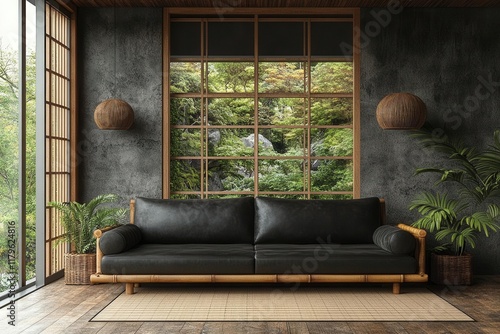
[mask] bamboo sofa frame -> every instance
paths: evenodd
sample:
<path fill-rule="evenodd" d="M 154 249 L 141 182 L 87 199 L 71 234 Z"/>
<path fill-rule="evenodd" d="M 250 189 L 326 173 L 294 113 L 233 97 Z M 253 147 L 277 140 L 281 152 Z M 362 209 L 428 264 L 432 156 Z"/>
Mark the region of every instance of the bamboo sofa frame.
<path fill-rule="evenodd" d="M 394 294 L 399 294 L 401 289 L 401 283 L 410 282 L 428 282 L 428 276 L 425 272 L 425 243 L 426 231 L 402 223 L 397 225 L 401 229 L 409 232 L 416 238 L 417 244 L 415 252 L 415 256 L 418 261 L 418 274 L 361 274 L 252 274 L 230 275 L 209 275 L 205 274 L 197 275 L 156 275 L 152 274 L 110 275 L 101 273 L 101 263 L 103 254 L 99 246 L 100 237 L 105 233 L 117 226 L 100 229 L 94 231 L 94 236 L 97 240 L 96 251 L 96 273 L 90 276 L 91 284 L 106 283 L 125 283 L 125 288 L 126 294 L 134 294 L 134 288 L 141 283 L 364 283 L 392 283 L 392 290 Z M 134 224 L 135 200 L 130 200 L 130 223 Z M 383 199 L 381 199 L 382 205 L 384 205 Z"/>

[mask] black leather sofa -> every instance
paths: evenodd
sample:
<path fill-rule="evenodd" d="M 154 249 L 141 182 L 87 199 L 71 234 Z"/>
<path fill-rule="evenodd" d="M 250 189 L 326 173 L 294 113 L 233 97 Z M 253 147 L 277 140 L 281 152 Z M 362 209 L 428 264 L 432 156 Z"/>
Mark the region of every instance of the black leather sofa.
<path fill-rule="evenodd" d="M 119 282 L 126 283 L 126 293 L 134 293 L 134 283 L 157 282 L 276 282 L 290 283 L 337 282 L 387 282 L 393 284 L 393 293 L 399 293 L 401 282 L 427 282 L 424 259 L 425 243 L 425 231 L 402 224 L 397 226 L 384 225 L 385 213 L 384 201 L 378 198 L 370 198 L 347 200 L 297 200 L 260 197 L 250 197 L 225 199 L 177 200 L 139 198 L 131 201 L 131 223 L 114 228 L 97 230 L 97 273 L 91 276 L 91 283 Z"/>

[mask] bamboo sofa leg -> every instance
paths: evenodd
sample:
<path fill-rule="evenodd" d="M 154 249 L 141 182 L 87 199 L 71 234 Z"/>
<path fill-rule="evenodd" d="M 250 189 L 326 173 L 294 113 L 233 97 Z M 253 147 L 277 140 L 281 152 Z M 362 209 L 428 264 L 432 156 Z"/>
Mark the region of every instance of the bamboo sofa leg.
<path fill-rule="evenodd" d="M 401 284 L 399 283 L 393 283 L 393 294 L 400 294 Z"/>
<path fill-rule="evenodd" d="M 126 283 L 126 294 L 129 295 L 134 294 L 134 283 Z"/>

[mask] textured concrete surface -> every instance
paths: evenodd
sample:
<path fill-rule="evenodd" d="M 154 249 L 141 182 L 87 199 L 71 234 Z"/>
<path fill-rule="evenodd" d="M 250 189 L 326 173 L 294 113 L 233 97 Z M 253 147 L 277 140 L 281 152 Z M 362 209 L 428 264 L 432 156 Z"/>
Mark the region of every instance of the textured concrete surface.
<path fill-rule="evenodd" d="M 87 200 L 101 193 L 116 193 L 123 197 L 125 203 L 129 198 L 137 196 L 161 197 L 162 167 L 162 130 L 161 126 L 162 116 L 162 10 L 157 8 L 112 9 L 89 9 L 81 8 L 79 12 L 79 80 L 80 130 L 79 151 L 80 200 Z M 128 102 L 134 110 L 135 122 L 129 131 L 112 130 L 99 130 L 94 122 L 93 115 L 96 105 L 108 98 L 120 98 Z"/>
<path fill-rule="evenodd" d="M 482 146 L 491 143 L 493 131 L 500 126 L 500 84 L 495 85 L 490 82 L 500 82 L 500 39 L 500 9 L 405 9 L 398 13 L 391 13 L 384 8 L 362 9 L 361 88 L 361 196 L 378 196 L 386 198 L 389 223 L 413 222 L 418 216 L 408 210 L 409 203 L 418 191 L 431 188 L 433 181 L 426 176 L 413 176 L 416 167 L 434 166 L 435 156 L 426 152 L 405 131 L 383 131 L 378 127 L 375 117 L 376 106 L 382 97 L 392 92 L 407 91 L 420 96 L 428 106 L 430 122 L 446 129 L 453 136 L 461 136 L 465 142 Z M 126 198 L 138 196 L 161 197 L 162 148 L 161 110 L 162 102 L 162 17 L 160 9 L 137 8 L 131 9 L 105 9 L 83 8 L 79 10 L 80 128 L 80 194 L 83 201 L 101 193 L 114 192 Z M 122 98 L 129 102 L 135 110 L 136 121 L 130 131 L 99 131 L 93 120 L 93 111 L 99 102 L 110 97 Z M 480 239 L 475 250 L 474 266 L 477 274 L 500 274 L 500 232 L 488 239 Z"/>
<path fill-rule="evenodd" d="M 405 9 L 395 15 L 384 8 L 362 9 L 363 46 L 361 50 L 361 196 L 380 196 L 386 198 L 389 223 L 405 222 L 410 223 L 418 219 L 418 215 L 408 210 L 410 202 L 419 191 L 432 189 L 435 179 L 426 175 L 414 176 L 415 169 L 422 167 L 436 167 L 436 155 L 424 149 L 405 131 L 384 131 L 379 128 L 375 118 L 375 111 L 378 103 L 386 94 L 404 91 L 410 92 L 422 98 L 428 109 L 428 119 L 433 125 L 444 129 L 454 138 L 462 137 L 465 143 L 482 147 L 492 143 L 494 129 L 500 128 L 500 63 L 498 59 L 500 52 L 500 9 Z M 500 273 L 500 232 L 492 237 L 479 239 L 475 250 L 474 265 L 476 272 L 485 274 Z M 491 80 L 497 82 L 496 86 L 483 83 Z"/>

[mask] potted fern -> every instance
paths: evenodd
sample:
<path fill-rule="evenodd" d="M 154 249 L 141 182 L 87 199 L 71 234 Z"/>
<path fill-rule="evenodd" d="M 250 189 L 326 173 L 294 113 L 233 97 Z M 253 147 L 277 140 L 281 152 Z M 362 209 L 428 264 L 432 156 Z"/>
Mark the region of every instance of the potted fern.
<path fill-rule="evenodd" d="M 61 213 L 61 221 L 65 229 L 65 236 L 64 240 L 70 244 L 72 251 L 65 255 L 65 284 L 90 284 L 90 275 L 96 272 L 96 241 L 93 235 L 94 230 L 108 226 L 119 224 L 120 219 L 126 214 L 127 210 L 115 207 L 102 207 L 103 204 L 116 202 L 120 198 L 116 195 L 112 194 L 104 194 L 94 198 L 87 203 L 69 202 L 50 202 L 48 207 L 53 207 Z"/>
<path fill-rule="evenodd" d="M 472 255 L 467 251 L 476 246 L 476 240 L 479 235 L 489 236 L 491 232 L 496 232 L 499 227 L 497 223 L 500 217 L 499 201 L 500 197 L 500 130 L 494 131 L 494 144 L 479 152 L 476 148 L 466 146 L 459 141 L 451 141 L 445 136 L 445 140 L 434 138 L 432 128 L 427 127 L 413 134 L 425 148 L 431 149 L 443 156 L 442 165 L 447 166 L 442 168 L 421 168 L 416 170 L 416 174 L 431 173 L 437 174 L 438 178 L 436 185 L 442 185 L 441 189 L 435 186 L 435 190 L 422 192 L 411 202 L 410 210 L 417 210 L 421 217 L 412 225 L 424 229 L 433 234 L 438 245 L 431 253 L 431 280 L 437 284 L 458 285 L 467 285 L 472 284 Z"/>

